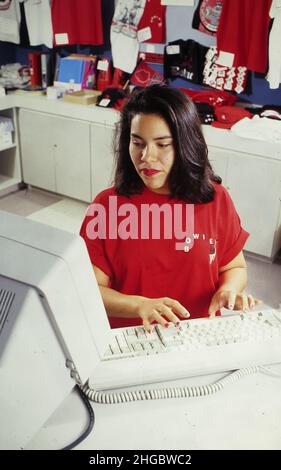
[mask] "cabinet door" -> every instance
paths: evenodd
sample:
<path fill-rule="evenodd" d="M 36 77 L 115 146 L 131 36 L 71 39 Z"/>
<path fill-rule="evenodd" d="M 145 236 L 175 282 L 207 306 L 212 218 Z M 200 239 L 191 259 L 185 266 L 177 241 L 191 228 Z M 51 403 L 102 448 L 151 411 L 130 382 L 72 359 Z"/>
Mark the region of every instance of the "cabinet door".
<path fill-rule="evenodd" d="M 226 182 L 227 169 L 228 161 L 228 156 L 227 152 L 218 148 L 210 146 L 208 146 L 208 156 L 213 169 L 216 175 L 220 176 L 222 179 L 223 184 L 227 183 Z"/>
<path fill-rule="evenodd" d="M 53 139 L 54 125 L 53 117 L 47 114 L 39 113 L 23 109 L 19 109 L 19 124 L 21 148 L 23 179 L 24 182 L 51 191 L 56 191 L 54 153 Z"/>
<path fill-rule="evenodd" d="M 94 198 L 98 193 L 111 185 L 112 183 L 114 165 L 113 148 L 113 141 L 114 127 L 104 126 L 97 124 L 93 124 L 91 127 L 91 150 L 92 172 L 92 197 Z"/>
<path fill-rule="evenodd" d="M 71 119 L 58 117 L 54 117 L 55 126 L 54 139 L 55 170 L 56 178 L 56 191 L 61 194 L 77 199 L 89 202 L 91 201 L 91 177 L 90 154 L 90 125 L 87 123 Z"/>
<path fill-rule="evenodd" d="M 277 231 L 279 218 L 281 189 L 281 162 L 255 156 L 251 156 L 246 154 L 239 154 L 235 152 L 229 155 L 227 181 L 227 185 L 238 212 L 240 216 L 243 227 L 251 234 L 244 249 L 264 256 L 270 257 L 274 255 L 273 251 L 274 239 Z"/>

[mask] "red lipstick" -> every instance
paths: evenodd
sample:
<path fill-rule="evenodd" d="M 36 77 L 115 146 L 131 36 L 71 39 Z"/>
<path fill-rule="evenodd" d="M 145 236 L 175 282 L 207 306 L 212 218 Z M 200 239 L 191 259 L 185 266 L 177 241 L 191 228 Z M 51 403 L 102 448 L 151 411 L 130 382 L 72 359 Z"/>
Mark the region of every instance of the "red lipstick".
<path fill-rule="evenodd" d="M 160 171 L 161 170 L 151 169 L 143 169 L 142 171 L 144 175 L 148 177 L 151 176 L 152 176 L 159 173 Z"/>

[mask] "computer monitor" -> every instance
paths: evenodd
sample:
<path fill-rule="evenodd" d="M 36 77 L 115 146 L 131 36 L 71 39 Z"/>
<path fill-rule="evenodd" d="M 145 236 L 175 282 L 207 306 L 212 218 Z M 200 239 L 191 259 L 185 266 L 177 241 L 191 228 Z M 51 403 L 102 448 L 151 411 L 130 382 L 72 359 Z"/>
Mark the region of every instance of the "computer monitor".
<path fill-rule="evenodd" d="M 0 211 L 0 404 L 1 425 L 0 430 L 0 449 L 15 449 L 24 447 L 75 386 L 75 377 L 70 377 L 73 373 L 79 375 L 79 380 L 84 384 L 97 366 L 108 345 L 110 328 L 85 244 L 84 240 L 79 236 L 38 223 L 17 215 Z M 75 364 L 75 372 L 71 370 L 71 364 Z"/>

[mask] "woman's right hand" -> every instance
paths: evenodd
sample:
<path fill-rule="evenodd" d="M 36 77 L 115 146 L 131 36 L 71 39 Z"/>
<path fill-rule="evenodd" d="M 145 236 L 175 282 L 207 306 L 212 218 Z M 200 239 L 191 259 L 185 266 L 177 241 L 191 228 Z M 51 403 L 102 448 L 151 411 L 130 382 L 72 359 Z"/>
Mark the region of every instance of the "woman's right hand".
<path fill-rule="evenodd" d="M 163 327 L 168 327 L 168 322 L 172 322 L 178 327 L 180 323 L 178 318 L 186 319 L 190 316 L 189 312 L 177 301 L 173 299 L 166 297 L 161 298 L 153 299 L 147 298 L 139 300 L 136 312 L 138 316 L 142 319 L 144 327 L 146 331 L 151 332 L 153 328 L 151 324 L 154 322 L 160 323 Z"/>

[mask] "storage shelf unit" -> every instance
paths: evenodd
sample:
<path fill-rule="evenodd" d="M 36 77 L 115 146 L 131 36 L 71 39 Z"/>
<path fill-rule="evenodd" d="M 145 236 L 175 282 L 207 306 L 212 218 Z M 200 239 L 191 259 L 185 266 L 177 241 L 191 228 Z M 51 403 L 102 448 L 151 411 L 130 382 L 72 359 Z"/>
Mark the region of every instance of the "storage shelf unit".
<path fill-rule="evenodd" d="M 13 143 L 4 146 L 0 146 L 0 195 L 4 194 L 10 189 L 12 190 L 17 188 L 17 187 L 22 180 L 19 151 L 18 140 L 18 130 L 16 113 L 16 109 L 13 107 L 9 107 L 6 109 L 0 109 L 0 115 L 11 118 L 15 129 L 12 133 L 12 137 Z"/>

